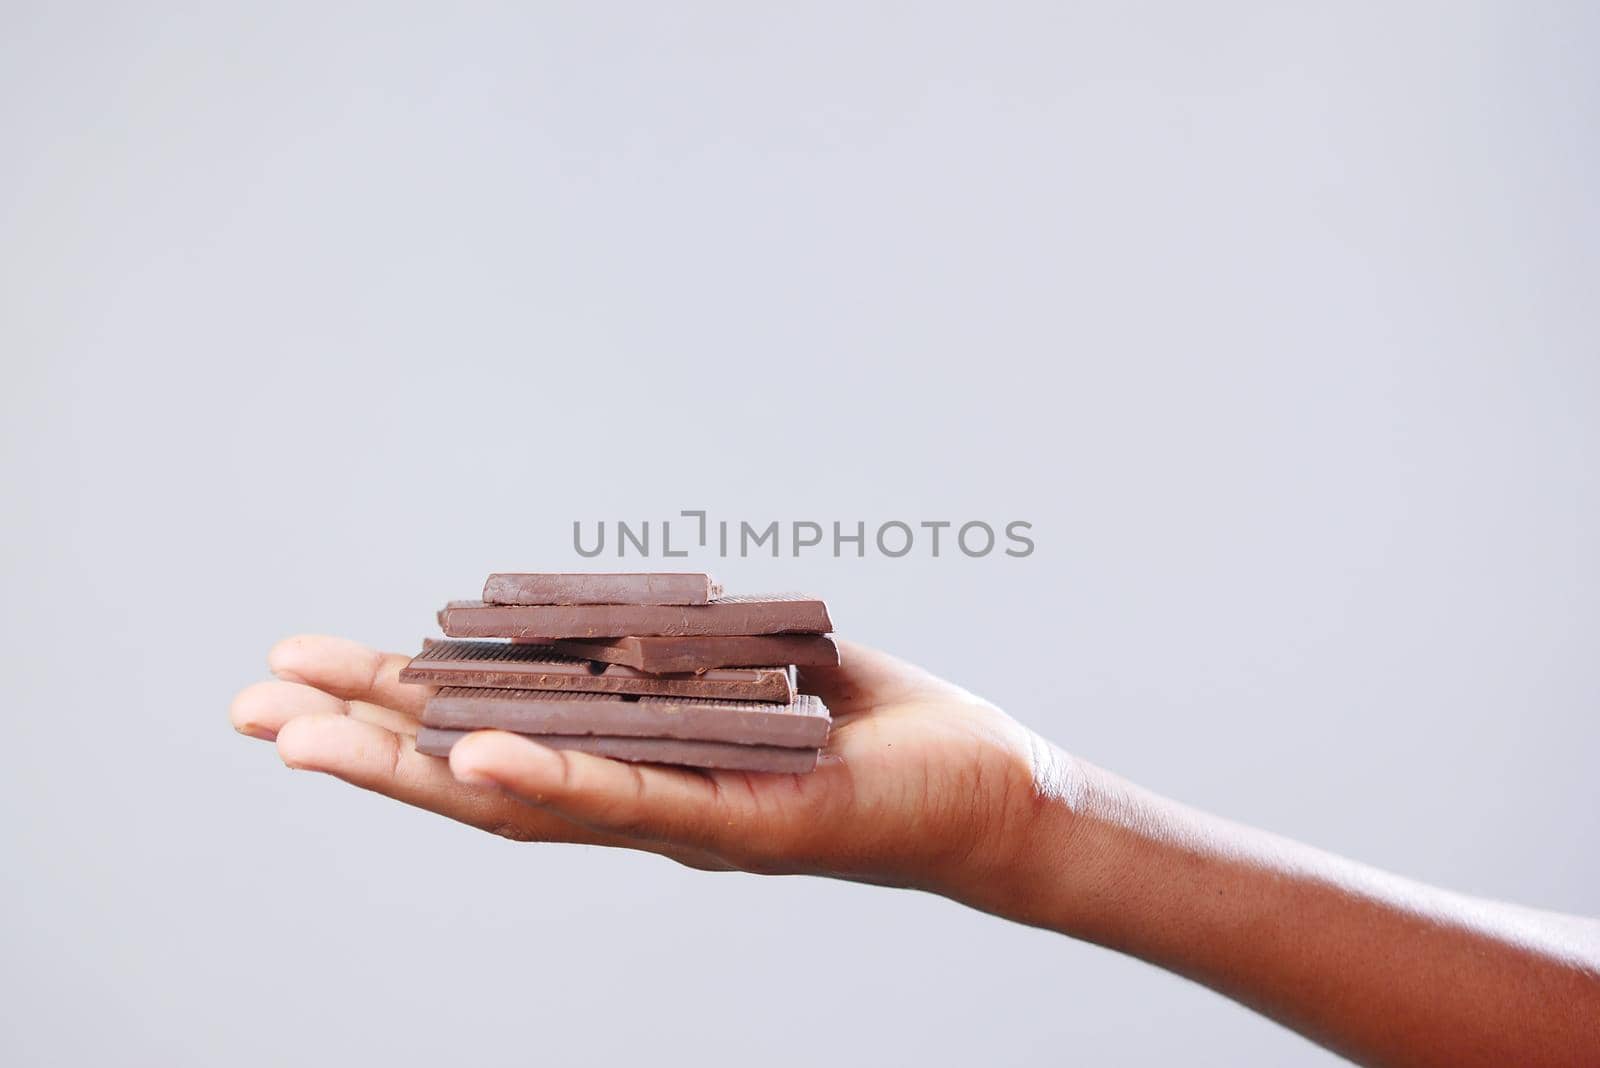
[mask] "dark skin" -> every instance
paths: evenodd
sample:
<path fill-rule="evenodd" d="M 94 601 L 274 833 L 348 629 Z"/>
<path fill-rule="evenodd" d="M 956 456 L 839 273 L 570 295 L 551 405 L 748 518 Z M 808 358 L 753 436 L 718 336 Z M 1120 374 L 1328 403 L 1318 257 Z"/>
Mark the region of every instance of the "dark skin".
<path fill-rule="evenodd" d="M 1413 882 L 1162 799 L 1070 756 L 973 694 L 881 652 L 844 642 L 840 667 L 805 672 L 802 689 L 824 697 L 836 722 L 819 768 L 809 775 L 708 772 L 631 764 L 551 749 L 513 734 L 484 730 L 460 741 L 447 761 L 415 752 L 417 717 L 430 689 L 397 681 L 406 658 L 328 637 L 299 637 L 278 644 L 268 658 L 276 679 L 242 690 L 230 711 L 239 732 L 274 741 L 285 764 L 326 774 L 511 839 L 637 848 L 701 869 L 820 875 L 927 890 L 989 912 L 1126 952 L 1207 985 L 1357 1061 L 1388 1065 L 1600 1065 L 1600 922 L 1463 896 Z"/>

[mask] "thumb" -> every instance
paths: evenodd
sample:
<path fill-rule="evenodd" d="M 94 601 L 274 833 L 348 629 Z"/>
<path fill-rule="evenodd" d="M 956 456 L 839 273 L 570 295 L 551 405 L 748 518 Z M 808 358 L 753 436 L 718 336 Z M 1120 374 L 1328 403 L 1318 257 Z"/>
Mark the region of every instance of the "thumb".
<path fill-rule="evenodd" d="M 629 837 L 713 850 L 738 819 L 713 778 L 688 770 L 631 764 L 585 753 L 553 749 L 520 735 L 502 731 L 479 731 L 460 740 L 450 752 L 449 765 L 457 780 L 468 784 L 494 786 L 525 801 L 592 828 Z"/>

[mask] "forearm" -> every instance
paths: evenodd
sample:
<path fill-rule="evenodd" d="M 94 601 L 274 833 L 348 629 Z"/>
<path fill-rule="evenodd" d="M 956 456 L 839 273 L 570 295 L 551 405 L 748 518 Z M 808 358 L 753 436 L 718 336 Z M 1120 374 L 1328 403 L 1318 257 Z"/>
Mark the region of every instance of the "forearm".
<path fill-rule="evenodd" d="M 1072 764 L 1067 786 L 1044 790 L 1024 826 L 1007 875 L 979 906 L 1134 955 L 1212 987 L 1335 1049 L 1371 1064 L 1589 1064 L 1600 1049 L 1600 929 L 1594 923 L 1446 893 L 1186 808 L 1086 765 Z"/>

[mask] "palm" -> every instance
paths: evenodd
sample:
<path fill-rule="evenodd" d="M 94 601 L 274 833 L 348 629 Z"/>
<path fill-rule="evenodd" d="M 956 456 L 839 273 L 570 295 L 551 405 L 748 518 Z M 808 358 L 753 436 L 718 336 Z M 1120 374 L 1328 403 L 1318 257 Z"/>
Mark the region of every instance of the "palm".
<path fill-rule="evenodd" d="M 381 654 L 342 639 L 310 637 L 281 642 L 268 659 L 278 679 L 251 687 L 236 697 L 231 714 L 237 729 L 256 737 L 275 738 L 286 764 L 321 772 L 513 839 L 625 846 L 657 852 L 698 867 L 736 867 L 759 871 L 809 871 L 885 881 L 919 882 L 918 873 L 934 869 L 944 853 L 968 855 L 988 829 L 973 815 L 1003 809 L 1004 793 L 1027 773 L 1027 735 L 1007 717 L 963 690 L 884 654 L 844 642 L 842 666 L 803 674 L 801 689 L 821 695 L 834 713 L 834 728 L 817 770 L 808 775 L 774 775 L 635 766 L 580 754 L 561 754 L 496 731 L 460 742 L 449 763 L 417 753 L 413 742 L 428 689 L 397 682 L 405 657 Z"/>

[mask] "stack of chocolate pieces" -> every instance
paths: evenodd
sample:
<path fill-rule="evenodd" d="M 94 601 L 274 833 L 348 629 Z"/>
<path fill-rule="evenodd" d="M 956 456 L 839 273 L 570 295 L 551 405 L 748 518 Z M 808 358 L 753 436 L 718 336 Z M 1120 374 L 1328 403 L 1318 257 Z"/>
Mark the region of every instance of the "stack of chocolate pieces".
<path fill-rule="evenodd" d="M 726 596 L 706 573 L 510 573 L 490 575 L 480 601 L 452 601 L 437 615 L 447 640 L 429 640 L 399 678 L 441 687 L 425 706 L 416 745 L 421 752 L 443 757 L 466 732 L 490 727 L 530 735 L 546 745 L 632 761 L 751 771 L 804 772 L 812 770 L 830 729 L 829 711 L 817 696 L 797 694 L 795 668 L 838 664 L 827 606 L 818 598 L 790 594 Z"/>

